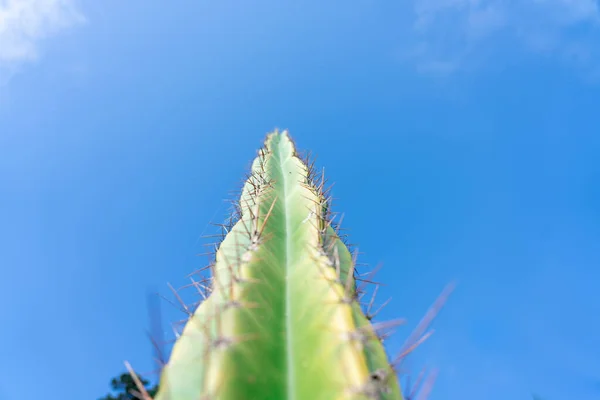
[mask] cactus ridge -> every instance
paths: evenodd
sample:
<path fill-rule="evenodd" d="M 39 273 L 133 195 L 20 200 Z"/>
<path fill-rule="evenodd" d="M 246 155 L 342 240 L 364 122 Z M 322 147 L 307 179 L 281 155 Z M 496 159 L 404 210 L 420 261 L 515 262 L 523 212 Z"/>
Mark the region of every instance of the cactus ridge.
<path fill-rule="evenodd" d="M 388 331 L 403 322 L 372 323 L 379 309 L 372 312 L 377 286 L 368 302 L 361 302 L 368 284 L 373 283 L 371 274 L 358 274 L 356 259 L 358 254 L 340 233 L 341 220 L 332 211 L 331 189 L 323 173 L 316 170 L 314 160 L 300 157 L 288 133 L 275 130 L 268 135 L 251 166 L 229 220 L 221 228 L 220 241 L 211 245 L 215 250 L 213 261 L 206 267 L 188 276 L 201 299 L 197 304 L 182 307 L 187 316 L 182 332 L 178 334 L 169 361 L 163 368 L 157 400 L 305 400 L 361 400 L 365 399 L 402 400 L 403 396 L 395 369 L 388 359 L 383 343 Z M 193 274 L 201 275 L 200 281 L 194 279 Z M 184 303 L 173 289 L 180 303 Z"/>

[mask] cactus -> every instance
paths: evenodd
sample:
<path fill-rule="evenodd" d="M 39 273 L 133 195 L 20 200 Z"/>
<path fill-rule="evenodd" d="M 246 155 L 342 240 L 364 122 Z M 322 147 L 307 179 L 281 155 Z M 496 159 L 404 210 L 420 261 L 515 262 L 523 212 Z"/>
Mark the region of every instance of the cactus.
<path fill-rule="evenodd" d="M 359 303 L 354 257 L 333 227 L 327 192 L 308 164 L 300 158 L 287 132 L 274 131 L 268 135 L 252 166 L 239 198 L 236 217 L 218 248 L 211 269 L 211 284 L 206 298 L 193 312 L 175 343 L 169 361 L 163 368 L 157 400 L 314 400 L 403 399 L 398 378 L 389 362 L 376 326 Z"/>

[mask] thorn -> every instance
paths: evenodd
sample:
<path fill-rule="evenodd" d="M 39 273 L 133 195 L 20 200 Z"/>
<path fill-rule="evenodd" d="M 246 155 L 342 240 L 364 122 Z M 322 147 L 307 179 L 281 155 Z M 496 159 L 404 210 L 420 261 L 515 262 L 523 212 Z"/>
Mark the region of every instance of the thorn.
<path fill-rule="evenodd" d="M 356 294 L 353 276 L 353 271 L 349 270 L 346 277 L 346 281 L 344 285 L 344 289 L 345 297 L 344 302 L 349 304 L 350 303 L 356 299 Z M 334 249 L 337 250 L 337 247 Z M 338 262 L 339 264 L 339 259 Z"/>
<path fill-rule="evenodd" d="M 405 396 L 407 400 L 415 400 L 415 396 L 416 396 L 422 383 L 423 379 L 425 376 L 425 369 L 423 368 L 420 372 L 415 383 L 412 388 L 408 395 Z M 409 386 L 410 385 L 407 385 L 407 391 Z"/>
<path fill-rule="evenodd" d="M 175 324 L 171 324 L 171 328 L 175 337 L 175 339 L 173 340 L 167 341 L 167 344 L 173 344 L 176 340 L 180 338 L 181 334 L 176 329 Z"/>
<path fill-rule="evenodd" d="M 334 263 L 336 271 L 338 278 L 339 280 L 341 277 L 341 263 L 339 257 L 339 252 L 337 247 L 334 247 Z M 350 273 L 347 274 L 350 276 Z"/>
<path fill-rule="evenodd" d="M 178 305 L 162 295 L 159 294 L 159 297 L 165 301 L 166 301 L 174 307 L 180 311 L 187 314 L 189 317 L 190 315 L 188 310 L 180 308 Z"/>
<path fill-rule="evenodd" d="M 386 300 L 382 305 L 378 307 L 376 311 L 372 313 L 371 310 L 379 287 L 378 284 L 375 288 L 372 296 L 366 311 L 365 315 L 369 321 L 375 318 L 378 313 L 391 301 L 391 297 Z"/>
<path fill-rule="evenodd" d="M 214 258 L 216 255 L 216 249 L 213 249 L 213 251 L 206 252 L 204 253 L 199 253 L 195 255 L 201 257 L 203 256 L 206 256 L 212 258 Z"/>
<path fill-rule="evenodd" d="M 167 284 L 180 304 L 183 308 L 186 314 L 187 312 L 188 316 L 192 316 L 192 312 L 190 311 L 185 303 L 178 294 L 177 292 L 170 283 L 167 283 Z"/>
<path fill-rule="evenodd" d="M 224 235 L 221 233 L 218 234 L 204 235 L 199 236 L 203 239 L 214 238 L 222 238 Z"/>
<path fill-rule="evenodd" d="M 366 312 L 367 319 L 373 319 L 368 316 L 371 314 L 371 309 L 373 306 L 378 290 L 379 286 L 375 286 L 375 288 L 372 295 L 367 307 Z"/>
<path fill-rule="evenodd" d="M 262 225 L 258 231 L 257 240 L 261 237 L 268 220 L 271 214 L 278 199 L 278 198 L 279 197 L 275 196 L 273 201 L 263 221 Z"/>
<path fill-rule="evenodd" d="M 369 324 L 358 328 L 354 331 L 348 333 L 348 339 L 357 341 L 363 345 L 367 347 L 369 341 L 375 339 L 373 332 L 377 337 L 378 331 L 401 325 L 405 323 L 405 320 L 401 319 L 395 320 L 373 324 Z"/>
<path fill-rule="evenodd" d="M 206 293 L 210 293 L 210 287 L 201 284 L 201 283 L 194 280 L 193 277 L 189 277 L 192 282 L 193 287 L 196 288 L 197 292 L 201 295 L 203 300 L 205 300 L 208 298 L 208 294 Z"/>
<path fill-rule="evenodd" d="M 219 242 L 212 242 L 210 243 L 205 243 L 201 245 L 204 247 L 216 247 L 221 243 Z"/>
<path fill-rule="evenodd" d="M 425 381 L 423 384 L 423 388 L 419 391 L 418 397 L 414 400 L 427 400 L 432 390 L 438 375 L 438 371 L 434 370 Z"/>
<path fill-rule="evenodd" d="M 434 332 L 433 329 L 425 334 L 421 337 L 415 342 L 407 348 L 403 350 L 402 351 L 395 359 L 392 363 L 392 365 L 395 365 L 399 363 L 419 346 L 425 342 Z"/>
<path fill-rule="evenodd" d="M 336 235 L 340 236 L 339 235 L 339 233 L 342 229 L 341 226 L 345 216 L 345 214 L 341 214 L 339 221 L 336 225 L 335 228 Z M 333 219 L 332 218 L 331 223 L 333 223 Z"/>
<path fill-rule="evenodd" d="M 406 323 L 406 319 L 395 319 L 393 320 L 375 323 L 373 323 L 370 325 L 375 332 L 386 329 L 393 328 L 397 327 Z"/>
<path fill-rule="evenodd" d="M 454 289 L 456 284 L 452 282 L 446 286 L 422 319 L 409 337 L 402 346 L 401 354 L 405 352 L 405 350 L 413 346 L 413 343 L 418 342 L 441 309 Z M 404 359 L 398 359 L 399 366 Z"/>
<path fill-rule="evenodd" d="M 162 353 L 162 350 L 159 343 L 158 343 L 149 331 L 146 331 L 146 334 L 150 340 L 154 348 L 157 355 L 157 356 L 153 357 L 154 359 L 160 367 L 164 366 L 166 363 L 164 360 Z"/>
<path fill-rule="evenodd" d="M 149 395 L 140 380 L 136 373 L 134 371 L 130 364 L 126 361 L 124 363 L 128 371 L 132 377 L 134 381 L 136 386 L 140 392 L 142 396 L 142 400 L 153 400 Z"/>
<path fill-rule="evenodd" d="M 368 279 L 356 278 L 356 280 L 362 283 L 357 289 L 359 291 L 363 291 L 365 287 L 365 284 L 369 284 L 382 285 L 382 283 L 376 282 L 371 280 L 372 277 L 382 268 L 383 264 L 379 263 L 373 270 L 366 273 L 365 274 L 367 278 Z M 356 266 L 356 258 L 354 258 L 353 265 Z M 358 254 L 358 251 L 356 251 L 355 254 Z"/>

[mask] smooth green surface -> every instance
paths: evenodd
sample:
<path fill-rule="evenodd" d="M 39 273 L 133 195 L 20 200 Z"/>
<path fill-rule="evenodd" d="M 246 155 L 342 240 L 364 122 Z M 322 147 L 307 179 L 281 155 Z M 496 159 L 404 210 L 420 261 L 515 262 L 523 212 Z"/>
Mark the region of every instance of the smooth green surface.
<path fill-rule="evenodd" d="M 308 179 L 308 168 L 297 156 L 287 132 L 270 134 L 252 167 L 252 174 L 244 186 L 240 200 L 241 216 L 219 247 L 213 271 L 213 290 L 207 300 L 198 308 L 175 345 L 168 365 L 164 368 L 157 400 L 198 400 L 202 399 L 253 400 L 288 399 L 292 400 L 375 399 L 401 399 L 400 390 L 388 364 L 385 352 L 356 301 L 352 259 L 348 250 L 324 221 L 325 198 Z M 375 371 L 383 371 L 388 378 L 382 382 L 371 378 Z"/>

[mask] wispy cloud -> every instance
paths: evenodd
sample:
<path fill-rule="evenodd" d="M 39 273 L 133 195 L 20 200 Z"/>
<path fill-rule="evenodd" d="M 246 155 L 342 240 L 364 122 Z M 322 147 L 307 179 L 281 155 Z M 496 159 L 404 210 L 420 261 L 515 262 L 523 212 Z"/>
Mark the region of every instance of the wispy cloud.
<path fill-rule="evenodd" d="M 18 67 L 27 62 L 35 61 L 39 56 L 39 47 L 40 41 L 66 29 L 85 21 L 84 17 L 78 10 L 74 0 L 0 0 L 0 84 L 5 83 Z"/>
<path fill-rule="evenodd" d="M 410 55 L 421 70 L 438 73 L 449 73 L 461 69 L 469 69 L 481 66 L 482 62 L 497 61 L 498 58 L 517 50 L 533 51 L 541 55 L 557 57 L 578 67 L 589 68 L 596 68 L 600 66 L 600 47 L 596 45 L 600 39 L 600 10 L 598 0 L 414 0 L 414 21 L 412 32 L 416 41 Z"/>

